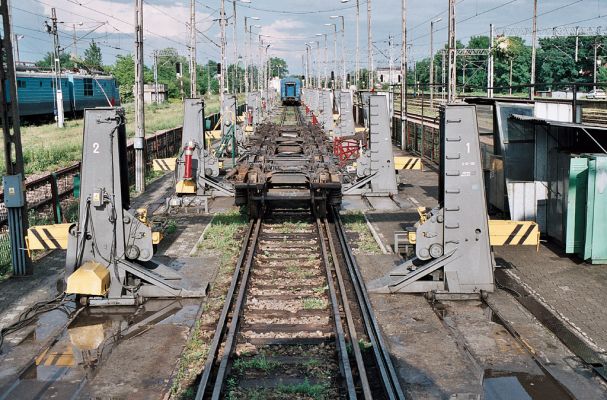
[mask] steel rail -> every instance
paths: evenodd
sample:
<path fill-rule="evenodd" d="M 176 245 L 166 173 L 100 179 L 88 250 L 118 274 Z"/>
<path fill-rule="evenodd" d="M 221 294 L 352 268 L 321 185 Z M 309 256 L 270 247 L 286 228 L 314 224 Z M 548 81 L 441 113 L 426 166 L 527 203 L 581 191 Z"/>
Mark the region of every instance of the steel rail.
<path fill-rule="evenodd" d="M 343 328 L 335 286 L 331 271 L 325 239 L 325 235 L 323 235 L 323 225 L 319 217 L 315 216 L 321 251 L 326 272 L 327 283 L 336 333 L 336 343 L 341 362 L 340 366 L 346 381 L 346 385 L 348 393 L 349 400 L 356 400 L 357 398 L 353 377 L 346 346 L 345 334 Z M 353 348 L 358 343 L 352 343 Z"/>
<path fill-rule="evenodd" d="M 390 353 L 381 333 L 378 322 L 375 317 L 359 268 L 355 259 L 352 254 L 352 250 L 346 240 L 345 231 L 338 212 L 331 206 L 330 211 L 336 224 L 335 225 L 338 238 L 340 242 L 350 277 L 353 284 L 361 311 L 377 363 L 388 399 L 405 399 L 405 395 L 399 383 L 397 373 L 390 357 Z"/>
<path fill-rule="evenodd" d="M 241 313 L 243 309 L 248 286 L 251 267 L 253 263 L 262 222 L 261 217 L 256 220 L 253 236 L 245 263 L 241 281 L 234 309 L 227 338 L 224 347 L 222 357 L 217 374 L 211 398 L 217 400 L 220 398 L 228 368 L 228 361 L 232 354 L 234 345 L 236 341 L 236 335 L 238 331 Z"/>
<path fill-rule="evenodd" d="M 325 218 L 323 221 L 328 240 L 330 250 L 334 265 L 342 302 L 342 304 L 345 315 L 353 351 L 354 351 L 356 363 L 357 365 L 363 393 L 365 399 L 373 399 L 366 372 L 366 370 L 360 347 L 358 345 L 358 337 L 352 314 L 347 296 L 345 285 L 332 236 L 329 223 Z"/>
<path fill-rule="evenodd" d="M 195 400 L 202 400 L 207 390 L 220 345 L 225 334 L 225 329 L 227 326 L 228 315 L 233 303 L 237 287 L 241 276 L 241 272 L 247 253 L 251 255 L 254 251 L 258 237 L 259 229 L 261 225 L 261 219 L 251 220 L 248 227 L 232 279 L 220 317 L 218 321 L 217 327 L 210 346 L 204 367 L 202 376 L 197 389 Z M 247 258 L 247 264 L 252 260 L 252 256 Z M 242 274 L 244 278 L 244 270 Z"/>

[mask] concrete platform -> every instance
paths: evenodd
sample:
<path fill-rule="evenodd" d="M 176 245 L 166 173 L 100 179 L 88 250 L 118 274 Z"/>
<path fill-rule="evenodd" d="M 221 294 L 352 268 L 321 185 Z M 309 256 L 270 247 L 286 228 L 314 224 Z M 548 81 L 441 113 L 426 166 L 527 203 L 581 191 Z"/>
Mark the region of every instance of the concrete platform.
<path fill-rule="evenodd" d="M 404 389 L 413 399 L 462 398 L 512 399 L 517 398 L 558 399 L 562 398 L 607 399 L 607 385 L 550 331 L 516 300 L 512 293 L 498 289 L 486 300 L 490 307 L 478 301 L 439 302 L 431 305 L 422 296 L 402 294 L 371 294 L 372 303 L 392 352 Z M 507 271 L 540 298 L 600 353 L 607 345 L 607 311 L 603 308 L 607 301 L 607 267 L 594 266 L 566 257 L 550 246 L 542 245 L 538 253 L 531 247 L 495 248 L 495 254 L 512 264 L 513 268 Z M 435 169 L 427 168 L 423 171 L 405 170 L 398 172 L 401 183 L 398 198 L 410 205 L 394 212 L 364 212 L 385 246 L 393 247 L 394 232 L 413 225 L 419 218 L 415 207 L 434 207 L 437 203 L 438 176 Z M 399 262 L 395 255 L 357 257 L 366 282 L 384 275 Z M 522 340 L 516 340 L 507 330 L 515 328 Z"/>
<path fill-rule="evenodd" d="M 137 399 L 162 398 L 168 395 L 171 385 L 171 378 L 194 323 L 198 317 L 205 299 L 184 299 L 180 300 L 148 300 L 140 307 L 119 307 L 85 308 L 72 323 L 63 312 L 56 310 L 42 315 L 32 324 L 6 338 L 0 354 L 0 398 L 30 399 L 47 398 L 121 398 Z M 192 256 L 204 229 L 210 221 L 213 215 L 172 215 L 168 217 L 176 226 L 175 232 L 168 234 L 159 245 L 155 257 L 184 276 L 186 288 L 196 289 L 202 282 L 214 281 L 219 262 L 216 256 Z M 12 323 L 18 315 L 36 302 L 49 300 L 57 295 L 55 282 L 63 278 L 65 251 L 54 251 L 34 263 L 34 277 L 8 280 L 0 283 L 0 328 Z M 146 207 L 152 213 L 162 209 L 165 197 L 172 191 L 172 175 L 168 174 L 151 183 L 145 193 L 132 199 L 131 208 Z M 230 208 L 234 200 L 230 199 L 218 199 L 210 204 L 211 213 Z"/>

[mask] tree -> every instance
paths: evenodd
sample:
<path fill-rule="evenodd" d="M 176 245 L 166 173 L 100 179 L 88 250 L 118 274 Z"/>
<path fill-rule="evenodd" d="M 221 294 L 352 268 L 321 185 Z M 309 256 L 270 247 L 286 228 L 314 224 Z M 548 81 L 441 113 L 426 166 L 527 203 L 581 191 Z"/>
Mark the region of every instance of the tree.
<path fill-rule="evenodd" d="M 85 50 L 84 55 L 84 63 L 87 68 L 98 70 L 102 70 L 102 55 L 101 50 L 94 40 L 92 39 L 88 49 Z"/>
<path fill-rule="evenodd" d="M 125 55 L 117 55 L 115 63 L 113 66 L 108 67 L 109 71 L 115 78 L 119 86 L 119 90 L 120 96 L 123 102 L 132 101 L 133 99 L 133 88 L 135 81 L 134 60 L 131 54 Z"/>
<path fill-rule="evenodd" d="M 270 67 L 270 77 L 277 77 L 282 78 L 288 75 L 288 67 L 287 63 L 284 59 L 276 57 L 271 57 L 269 61 Z"/>
<path fill-rule="evenodd" d="M 53 68 L 54 56 L 53 52 L 48 52 L 43 59 L 36 62 L 36 66 L 44 68 Z M 74 67 L 74 63 L 69 54 L 65 53 L 60 53 L 59 57 L 61 68 L 69 69 Z"/>
<path fill-rule="evenodd" d="M 510 85 L 510 65 L 512 65 L 512 84 L 516 86 L 530 82 L 531 48 L 527 46 L 522 38 L 518 37 L 498 37 L 494 45 L 494 87 L 505 87 Z M 517 89 L 512 92 L 523 92 L 527 89 Z"/>

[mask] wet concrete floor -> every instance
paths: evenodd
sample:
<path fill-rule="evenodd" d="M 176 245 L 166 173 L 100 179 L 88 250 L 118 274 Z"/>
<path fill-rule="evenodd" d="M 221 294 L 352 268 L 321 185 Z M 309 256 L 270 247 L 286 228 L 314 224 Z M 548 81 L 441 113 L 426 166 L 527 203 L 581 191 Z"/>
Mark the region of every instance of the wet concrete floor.
<path fill-rule="evenodd" d="M 388 342 L 404 389 L 411 399 L 551 399 L 607 399 L 607 387 L 601 379 L 515 299 L 512 293 L 497 289 L 484 303 L 480 301 L 447 301 L 431 304 L 420 295 L 406 294 L 370 294 L 376 315 Z M 431 171 L 401 171 L 402 190 L 397 197 L 412 206 L 395 211 L 369 210 L 366 215 L 385 246 L 393 247 L 394 232 L 413 225 L 419 219 L 415 207 L 419 206 L 434 207 L 437 202 L 437 172 Z M 401 261 L 396 255 L 356 256 L 365 280 L 369 282 L 386 274 Z M 513 336 L 510 331 L 516 332 L 519 336 Z"/>

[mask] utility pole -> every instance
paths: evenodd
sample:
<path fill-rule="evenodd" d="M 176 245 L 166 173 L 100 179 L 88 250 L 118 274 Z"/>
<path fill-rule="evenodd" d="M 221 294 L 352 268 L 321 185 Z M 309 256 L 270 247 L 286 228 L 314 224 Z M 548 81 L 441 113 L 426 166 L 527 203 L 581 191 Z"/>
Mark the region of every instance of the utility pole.
<path fill-rule="evenodd" d="M 221 109 L 223 112 L 224 100 L 225 85 L 226 57 L 226 27 L 225 4 L 225 0 L 220 0 L 220 28 L 221 33 L 220 42 L 221 51 L 220 80 L 220 93 Z"/>
<path fill-rule="evenodd" d="M 55 99 L 56 103 L 56 114 L 57 125 L 60 129 L 64 127 L 64 118 L 63 101 L 61 79 L 60 52 L 61 52 L 57 27 L 57 20 L 55 8 L 52 8 L 51 24 L 50 26 L 46 23 L 47 32 L 53 36 L 53 52 L 54 60 L 53 64 L 54 74 Z"/>
<path fill-rule="evenodd" d="M 442 54 L 442 60 L 441 87 L 441 97 L 443 101 L 445 98 L 446 78 L 446 53 L 443 49 Z"/>
<path fill-rule="evenodd" d="M 490 24 L 490 36 L 489 47 L 488 70 L 488 87 L 487 92 L 488 98 L 493 98 L 494 92 L 493 94 L 494 78 L 494 60 L 493 53 L 494 39 L 494 35 L 493 24 Z"/>
<path fill-rule="evenodd" d="M 154 49 L 153 53 L 153 57 L 154 63 L 153 68 L 154 80 L 155 104 L 159 104 L 158 80 L 158 51 Z"/>
<path fill-rule="evenodd" d="M 457 75 L 456 66 L 456 33 L 455 4 L 456 0 L 449 0 L 449 4 L 448 43 L 448 61 L 449 65 L 448 84 L 448 103 L 453 103 L 456 98 L 456 73 Z"/>
<path fill-rule="evenodd" d="M 335 83 L 336 81 L 335 76 L 337 73 L 337 24 L 335 23 L 326 23 L 323 25 L 328 26 L 333 26 L 334 30 L 334 38 L 333 42 L 334 46 L 333 57 L 333 64 L 332 73 L 333 71 L 332 89 L 335 89 Z M 329 18 L 337 18 L 337 16 L 332 16 Z"/>
<path fill-rule="evenodd" d="M 23 39 L 26 36 L 18 34 L 14 34 L 15 41 L 16 59 L 16 64 L 17 66 L 20 62 L 19 44 L 19 40 Z"/>
<path fill-rule="evenodd" d="M 434 71 L 435 73 L 434 64 L 434 57 L 433 40 L 434 24 L 439 22 L 443 19 L 438 17 L 438 19 L 431 21 L 430 30 L 430 71 L 429 75 L 430 91 L 430 107 L 433 107 L 434 87 Z"/>
<path fill-rule="evenodd" d="M 220 28 L 221 33 L 220 42 L 221 51 L 220 80 L 220 110 L 222 118 L 225 118 L 225 87 L 226 55 L 226 27 L 225 4 L 225 0 L 220 0 Z M 221 124 L 221 132 L 223 138 L 225 134 L 225 125 L 226 127 L 225 120 Z"/>
<path fill-rule="evenodd" d="M 238 67 L 238 59 L 237 36 L 237 14 L 236 0 L 232 0 L 233 6 L 233 36 L 234 58 L 234 73 L 232 81 L 232 94 L 236 94 L 237 87 Z"/>
<path fill-rule="evenodd" d="M 343 71 L 342 74 L 342 80 L 341 87 L 343 90 L 346 86 L 346 77 L 345 54 L 345 38 L 344 40 L 345 32 L 345 21 L 344 16 L 338 15 L 340 16 L 331 16 L 330 19 L 337 19 L 337 18 L 341 19 L 341 47 L 342 45 L 341 54 L 341 62 Z M 334 53 L 335 61 L 335 66 L 336 64 L 336 44 L 337 26 L 335 23 L 335 55 Z M 335 74 L 337 74 L 337 65 L 335 67 Z"/>
<path fill-rule="evenodd" d="M 190 80 L 190 97 L 197 97 L 197 65 L 196 61 L 197 49 L 196 31 L 195 4 L 195 0 L 190 0 L 190 58 L 189 62 Z"/>
<path fill-rule="evenodd" d="M 595 35 L 594 42 L 594 46 L 593 44 L 594 50 L 594 62 L 593 79 L 593 83 L 596 84 L 597 82 L 597 53 L 599 45 L 597 41 L 597 37 Z M 595 87 L 597 86 L 593 86 L 593 89 L 597 88 Z"/>
<path fill-rule="evenodd" d="M 574 58 L 575 62 L 578 62 L 579 44 L 579 26 L 576 26 L 575 31 L 575 40 L 576 38 L 575 45 L 575 53 Z"/>
<path fill-rule="evenodd" d="M 73 41 L 72 46 L 72 58 L 77 59 L 78 55 L 77 47 L 77 43 L 76 28 L 75 30 L 76 24 L 74 23 L 71 25 L 73 26 L 73 30 L 72 41 Z"/>
<path fill-rule="evenodd" d="M 531 71 L 530 91 L 529 95 L 531 100 L 533 100 L 535 91 L 536 59 L 537 20 L 537 0 L 534 0 L 533 12 L 532 27 L 532 48 Z"/>
<path fill-rule="evenodd" d="M 407 2 L 406 0 L 402 0 L 401 13 L 401 34 L 402 38 L 401 47 L 401 84 L 400 88 L 401 92 L 400 104 L 401 114 L 401 148 L 403 149 L 407 146 L 406 139 L 407 109 L 407 70 L 408 66 L 407 51 L 407 29 L 406 22 Z"/>
<path fill-rule="evenodd" d="M 355 72 L 356 88 L 358 89 L 360 75 L 359 52 L 359 23 L 360 7 L 359 0 L 356 0 L 356 53 L 355 58 L 356 56 L 355 65 L 356 70 Z M 405 1 L 407 0 L 402 0 Z"/>
<path fill-rule="evenodd" d="M 317 84 L 316 86 L 319 90 L 321 87 L 321 76 L 320 57 L 320 41 L 316 41 L 317 47 L 316 57 L 317 73 Z"/>
<path fill-rule="evenodd" d="M 248 35 L 248 45 L 245 51 L 245 91 L 247 95 L 250 87 L 249 84 L 249 68 L 252 63 L 252 59 L 251 55 L 252 53 L 250 49 L 251 47 L 251 32 L 252 26 L 247 26 L 247 19 L 258 20 L 261 18 L 255 17 L 250 17 L 244 16 L 244 21 L 245 41 Z"/>
<path fill-rule="evenodd" d="M 371 22 L 371 0 L 367 0 L 367 33 L 368 41 L 367 39 L 368 53 L 368 80 L 369 90 L 372 90 L 374 86 L 373 65 L 373 52 L 372 45 Z"/>
<path fill-rule="evenodd" d="M 144 101 L 144 63 L 143 40 L 143 0 L 135 0 L 135 95 L 135 136 L 134 140 L 135 162 L 135 186 L 136 192 L 141 193 L 145 192 L 145 156 L 144 152 L 145 132 Z"/>
<path fill-rule="evenodd" d="M 310 82 L 310 50 L 311 48 L 309 44 L 307 43 L 305 44 L 306 48 L 306 68 L 305 72 L 306 76 L 306 85 L 307 87 L 311 87 Z"/>
<path fill-rule="evenodd" d="M 26 249 L 25 236 L 28 226 L 26 198 L 23 188 L 24 174 L 24 164 L 20 132 L 20 118 L 18 106 L 15 65 L 12 48 L 12 31 L 8 1 L 0 1 L 0 14 L 2 18 L 3 35 L 0 42 L 0 59 L 4 60 L 7 68 L 0 68 L 0 82 L 7 83 L 0 85 L 0 118 L 3 132 L 4 154 L 6 174 L 2 182 L 4 189 L 5 203 L 7 207 L 9 230 L 9 237 L 11 253 L 11 262 L 14 276 L 20 276 L 31 275 L 33 271 Z M 7 197 L 11 198 L 10 205 Z"/>
<path fill-rule="evenodd" d="M 392 88 L 391 86 L 392 82 L 393 68 L 393 63 L 392 42 L 392 36 L 390 33 L 388 36 L 388 49 L 389 69 L 388 82 L 389 88 L 389 92 L 390 92 Z"/>
<path fill-rule="evenodd" d="M 512 96 L 513 75 L 513 58 L 510 58 L 509 63 L 509 95 Z"/>

